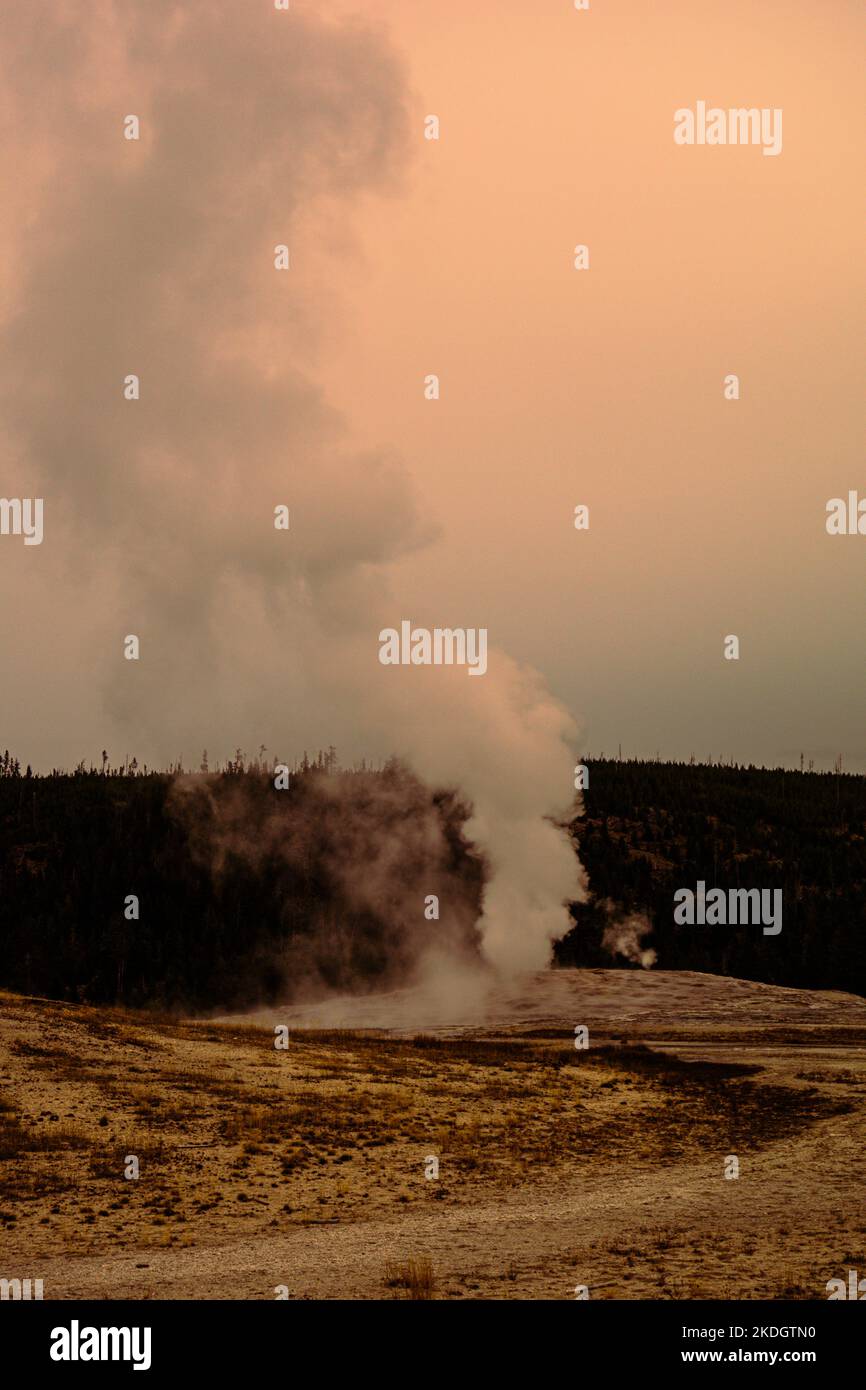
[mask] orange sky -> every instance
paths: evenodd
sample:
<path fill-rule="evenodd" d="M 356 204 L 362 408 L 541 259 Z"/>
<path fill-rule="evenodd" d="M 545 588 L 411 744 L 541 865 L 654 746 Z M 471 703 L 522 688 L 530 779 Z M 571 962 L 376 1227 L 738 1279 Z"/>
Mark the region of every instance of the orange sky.
<path fill-rule="evenodd" d="M 1 494 L 45 493 L 47 542 L 37 550 L 0 537 L 3 740 L 36 766 L 96 757 L 104 745 L 154 760 L 283 739 L 287 756 L 334 736 L 346 758 L 388 753 L 389 729 L 355 721 L 354 666 L 373 660 L 380 618 L 488 628 L 492 645 L 533 666 L 581 726 L 589 750 L 795 763 L 800 756 L 863 771 L 865 538 L 826 535 L 826 501 L 866 487 L 862 431 L 864 317 L 862 60 L 866 15 L 859 0 L 593 1 L 587 13 L 562 0 L 374 0 L 318 6 L 294 0 L 289 15 L 226 4 L 63 0 L 50 13 L 5 7 L 3 263 L 0 285 L 8 387 Z M 783 152 L 674 145 L 673 111 L 698 102 L 783 109 Z M 259 548 L 258 518 L 283 499 L 298 511 L 290 580 Z M 309 674 L 306 640 L 332 621 L 353 634 L 327 654 L 327 704 Z M 152 661 L 135 694 L 116 658 L 119 637 L 145 624 Z M 99 393 L 144 361 L 148 411 L 131 418 Z M 284 230 L 292 244 L 291 281 L 276 288 L 267 255 Z M 141 148 L 123 148 L 116 134 L 126 110 L 145 115 Z M 233 353 L 250 380 L 234 394 L 227 366 Z M 574 244 L 590 246 L 590 271 L 572 269 Z M 740 636 L 740 662 L 722 659 L 725 634 Z M 426 374 L 441 376 L 441 400 L 423 399 Z M 726 374 L 740 375 L 741 400 L 723 399 Z M 573 530 L 576 504 L 590 506 L 590 531 Z M 441 139 L 423 139 L 424 116 L 439 115 Z M 305 605 L 318 584 L 325 599 L 313 622 Z"/>
<path fill-rule="evenodd" d="M 863 760 L 865 539 L 825 535 L 825 501 L 856 487 L 866 496 L 862 412 L 864 323 L 862 62 L 866 16 L 860 3 L 647 3 L 594 1 L 588 14 L 562 3 L 382 1 L 363 10 L 381 14 L 410 68 L 417 149 L 404 196 L 370 203 L 354 221 L 364 255 L 344 268 L 349 312 L 325 342 L 317 368 L 356 429 L 372 441 L 392 441 L 409 465 L 442 541 L 402 566 L 406 613 L 431 604 L 489 626 L 510 652 L 535 663 L 585 724 L 591 748 L 764 759 Z M 752 148 L 677 148 L 672 141 L 673 111 L 702 99 L 720 106 L 782 107 L 784 144 L 778 159 Z M 420 384 L 428 371 L 442 376 L 441 401 L 425 402 Z M 741 638 L 741 662 L 722 661 L 722 637 L 731 631 Z M 574 272 L 570 249 L 579 241 L 590 246 L 591 271 Z M 574 532 L 571 512 L 580 501 L 591 505 L 590 533 Z M 741 376 L 741 400 L 725 402 L 721 384 L 729 371 Z M 422 140 L 422 121 L 429 112 L 441 117 L 440 142 Z"/>

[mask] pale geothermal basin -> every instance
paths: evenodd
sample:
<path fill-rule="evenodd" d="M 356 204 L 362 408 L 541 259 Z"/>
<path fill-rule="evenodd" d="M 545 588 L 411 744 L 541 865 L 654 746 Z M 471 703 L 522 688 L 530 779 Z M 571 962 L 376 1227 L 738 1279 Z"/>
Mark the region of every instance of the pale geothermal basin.
<path fill-rule="evenodd" d="M 573 1299 L 576 1285 L 589 1286 L 592 1299 L 825 1299 L 828 1279 L 866 1268 L 863 1155 L 866 1150 L 866 1001 L 842 992 L 805 992 L 696 973 L 597 969 L 540 972 L 508 983 L 440 965 L 435 985 L 254 1012 L 225 1025 L 0 994 L 0 1071 L 9 1148 L 23 1135 L 24 1160 L 9 1154 L 0 1165 L 3 1277 L 42 1277 L 46 1299 L 271 1299 L 282 1285 L 293 1299 L 387 1299 L 405 1296 L 401 1272 L 428 1260 L 436 1299 Z M 141 1182 L 125 1181 L 128 1153 L 142 1155 Z M 742 1164 L 739 1181 L 726 1181 L 723 1166 L 733 1153 Z M 574 1049 L 573 1028 L 589 1027 L 588 1050 Z M 289 1025 L 290 1045 L 275 1048 L 276 1024 Z M 431 1033 L 447 1038 L 407 1044 L 404 1036 Z M 441 1163 L 435 1182 L 425 1175 L 430 1154 Z"/>
<path fill-rule="evenodd" d="M 279 1024 L 308 1029 L 378 1029 L 401 1034 L 428 1033 L 441 1035 L 509 1030 L 521 1031 L 542 1026 L 573 1027 L 578 1024 L 607 1028 L 621 1024 L 657 1030 L 691 1025 L 720 1031 L 776 1025 L 866 1026 L 866 999 L 842 992 L 800 990 L 689 971 L 646 971 L 611 969 L 559 969 L 503 980 L 483 974 L 439 974 L 423 985 L 378 994 L 333 996 L 312 1003 L 263 1008 L 224 1019 L 271 1028 Z"/>

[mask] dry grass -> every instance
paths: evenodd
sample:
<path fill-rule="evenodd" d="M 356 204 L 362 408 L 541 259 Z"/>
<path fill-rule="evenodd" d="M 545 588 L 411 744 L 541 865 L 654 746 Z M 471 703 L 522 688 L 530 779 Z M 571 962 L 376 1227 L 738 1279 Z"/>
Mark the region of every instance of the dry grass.
<path fill-rule="evenodd" d="M 411 1259 L 403 1264 L 389 1262 L 386 1266 L 384 1280 L 386 1287 L 401 1291 L 396 1297 L 404 1297 L 410 1300 L 429 1300 L 434 1298 L 435 1281 L 431 1259 L 425 1257 L 418 1259 Z"/>
<path fill-rule="evenodd" d="M 17 1119 L 4 1116 L 0 1118 L 0 1160 L 15 1160 L 26 1154 L 53 1154 L 61 1151 L 90 1148 L 91 1139 L 82 1129 L 69 1126 L 47 1124 L 40 1128 L 21 1122 Z"/>

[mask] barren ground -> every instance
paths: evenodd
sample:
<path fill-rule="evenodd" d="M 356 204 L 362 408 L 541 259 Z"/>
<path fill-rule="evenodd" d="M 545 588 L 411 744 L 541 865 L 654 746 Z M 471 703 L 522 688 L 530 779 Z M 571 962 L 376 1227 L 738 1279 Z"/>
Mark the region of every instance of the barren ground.
<path fill-rule="evenodd" d="M 185 1022 L 0 994 L 0 1277 L 43 1278 L 46 1298 L 272 1298 L 283 1285 L 291 1298 L 574 1298 L 575 1285 L 586 1284 L 592 1298 L 826 1298 L 826 1280 L 866 1266 L 864 1158 L 866 1131 L 866 1001 L 845 994 L 788 990 L 688 972 L 554 971 L 458 1004 L 402 993 L 254 1015 L 251 1022 Z M 574 1025 L 590 1027 L 590 1050 L 574 1049 Z M 289 1049 L 275 1051 L 273 1027 L 290 1025 Z M 140 1160 L 139 1180 L 123 1177 L 127 1154 Z M 726 1156 L 739 1158 L 740 1178 L 725 1180 Z M 424 1177 L 427 1157 L 439 1158 L 439 1178 Z"/>

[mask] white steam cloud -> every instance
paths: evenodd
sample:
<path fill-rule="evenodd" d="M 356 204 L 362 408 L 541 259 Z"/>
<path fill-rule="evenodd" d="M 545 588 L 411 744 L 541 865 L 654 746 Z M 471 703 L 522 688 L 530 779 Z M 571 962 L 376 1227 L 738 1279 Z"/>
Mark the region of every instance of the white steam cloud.
<path fill-rule="evenodd" d="M 610 919 L 603 932 L 601 946 L 613 956 L 619 956 L 645 969 L 651 969 L 657 961 L 657 954 L 655 950 L 644 945 L 644 938 L 652 932 L 652 925 L 647 917 L 640 913 L 628 913 L 608 899 L 600 904 Z"/>
<path fill-rule="evenodd" d="M 344 254 L 353 198 L 396 190 L 409 153 L 407 99 L 401 66 L 383 36 L 359 24 L 335 25 L 297 9 L 290 16 L 232 0 L 94 1 L 4 8 L 0 38 L 4 114 L 14 123 L 15 163 L 0 224 L 6 271 L 0 364 L 6 492 L 44 496 L 46 541 L 62 550 L 68 581 L 50 600 L 74 614 L 77 583 L 102 593 L 93 610 L 94 646 L 76 659 L 106 701 L 105 718 L 120 744 L 153 764 L 266 743 L 272 755 L 290 758 L 303 747 L 337 745 L 344 757 L 396 752 L 433 785 L 458 785 L 475 807 L 469 829 L 493 869 L 481 921 L 486 956 L 502 970 L 539 969 L 570 922 L 565 904 L 586 897 L 582 871 L 568 839 L 548 817 L 569 812 L 577 729 L 537 676 L 492 645 L 485 677 L 468 681 L 464 668 L 384 668 L 377 661 L 377 634 L 404 615 L 395 583 L 395 562 L 430 538 L 398 460 L 354 453 L 347 429 L 314 385 L 315 361 L 331 317 L 328 266 Z M 484 614 L 441 614 L 432 575 L 428 614 L 412 614 L 420 622 L 484 625 Z M 127 664 L 119 655 L 126 632 L 141 637 L 142 660 Z M 132 371 L 141 377 L 141 400 L 123 400 L 122 381 Z M 274 245 L 290 245 L 292 270 L 274 271 Z M 274 506 L 291 507 L 291 532 L 273 530 Z M 141 141 L 123 139 L 123 118 L 140 117 Z M 19 582 L 37 584 L 32 563 Z"/>

